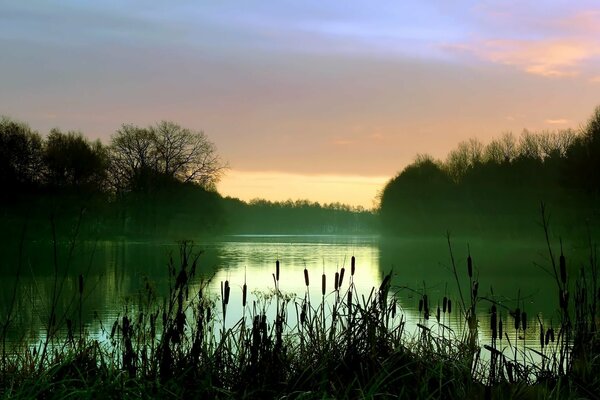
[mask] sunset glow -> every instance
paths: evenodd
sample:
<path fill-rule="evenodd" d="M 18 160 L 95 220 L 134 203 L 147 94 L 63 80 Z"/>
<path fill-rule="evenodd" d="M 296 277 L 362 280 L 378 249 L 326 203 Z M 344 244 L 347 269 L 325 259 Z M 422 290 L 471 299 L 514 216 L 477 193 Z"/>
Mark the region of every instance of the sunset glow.
<path fill-rule="evenodd" d="M 177 1 L 166 3 L 68 1 L 60 3 L 8 1 L 0 5 L 0 69 L 1 73 L 0 114 L 28 122 L 44 135 L 53 127 L 81 132 L 106 143 L 123 122 L 145 126 L 167 119 L 192 129 L 205 131 L 231 169 L 218 187 L 224 194 L 242 198 L 286 199 L 299 197 L 322 202 L 338 201 L 370 208 L 382 184 L 423 152 L 442 159 L 460 141 L 475 137 L 485 142 L 504 133 L 581 127 L 598 102 L 600 59 L 600 9 L 596 1 L 508 2 L 408 2 L 386 1 L 377 3 L 296 1 L 204 2 Z"/>

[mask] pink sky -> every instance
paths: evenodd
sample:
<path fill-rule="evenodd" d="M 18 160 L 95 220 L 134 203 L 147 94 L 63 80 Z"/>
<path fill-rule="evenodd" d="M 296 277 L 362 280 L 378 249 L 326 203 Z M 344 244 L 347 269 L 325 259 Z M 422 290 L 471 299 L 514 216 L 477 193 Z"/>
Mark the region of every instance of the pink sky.
<path fill-rule="evenodd" d="M 270 199 L 303 198 L 325 202 L 336 201 L 369 207 L 382 184 L 422 152 L 441 158 L 460 141 L 474 136 L 484 142 L 507 131 L 579 128 L 600 102 L 600 7 L 596 1 L 504 1 L 416 2 L 380 1 L 375 8 L 368 2 L 285 1 L 204 2 L 178 1 L 165 3 L 131 2 L 65 2 L 60 6 L 40 1 L 2 3 L 0 11 L 0 114 L 25 121 L 43 134 L 53 127 L 79 131 L 106 142 L 122 123 L 149 125 L 161 120 L 172 120 L 188 128 L 205 131 L 232 168 L 219 187 L 222 193 L 247 199 L 263 196 Z"/>

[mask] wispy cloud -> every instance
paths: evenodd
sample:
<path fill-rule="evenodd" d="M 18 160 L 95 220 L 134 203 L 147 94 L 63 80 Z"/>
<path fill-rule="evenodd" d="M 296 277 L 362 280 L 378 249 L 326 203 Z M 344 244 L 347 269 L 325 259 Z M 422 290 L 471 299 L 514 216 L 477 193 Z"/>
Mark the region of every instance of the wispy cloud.
<path fill-rule="evenodd" d="M 566 124 L 570 121 L 567 119 L 561 118 L 563 119 L 546 119 L 544 122 L 548 124 L 555 125 L 561 125 Z"/>
<path fill-rule="evenodd" d="M 528 73 L 545 77 L 569 77 L 585 75 L 585 71 L 593 70 L 600 53 L 600 10 L 580 10 L 568 15 L 553 16 L 544 15 L 543 19 L 534 13 L 523 15 L 512 9 L 503 9 L 502 13 L 485 12 L 486 21 L 491 25 L 497 25 L 496 30 L 492 27 L 473 32 L 472 40 L 455 43 L 449 43 L 443 46 L 448 51 L 471 54 L 486 61 L 515 67 Z"/>
<path fill-rule="evenodd" d="M 479 54 L 492 61 L 521 68 L 529 73 L 549 77 L 556 77 L 575 76 L 579 74 L 583 62 L 595 56 L 600 54 L 600 48 L 593 42 L 586 42 L 567 40 L 550 40 L 533 41 L 523 40 L 496 40 L 486 41 L 479 50 Z"/>

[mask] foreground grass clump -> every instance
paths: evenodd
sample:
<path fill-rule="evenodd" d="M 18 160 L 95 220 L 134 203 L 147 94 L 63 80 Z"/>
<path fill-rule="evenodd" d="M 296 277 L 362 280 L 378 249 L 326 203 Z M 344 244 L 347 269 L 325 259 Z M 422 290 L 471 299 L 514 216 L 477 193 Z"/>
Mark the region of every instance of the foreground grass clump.
<path fill-rule="evenodd" d="M 342 267 L 329 283 L 324 273 L 320 280 L 321 301 L 311 302 L 309 270 L 304 271 L 306 294 L 302 297 L 284 295 L 279 289 L 279 261 L 275 267 L 273 292 L 249 302 L 246 282 L 242 287 L 243 318 L 229 323 L 227 314 L 232 286 L 229 281 L 221 282 L 221 295 L 216 300 L 207 295 L 208 280 L 196 277 L 199 258 L 185 242 L 181 247 L 179 266 L 171 259 L 169 265 L 170 289 L 167 298 L 159 299 L 149 283 L 133 309 L 128 309 L 110 325 L 103 325 L 101 338 L 95 338 L 66 318 L 50 312 L 46 337 L 37 346 L 3 347 L 0 381 L 2 397 L 27 398 L 126 398 L 149 397 L 172 398 L 366 398 L 396 396 L 404 398 L 538 398 L 593 397 L 600 387 L 597 371 L 599 366 L 599 338 L 596 328 L 598 319 L 595 257 L 591 258 L 591 269 L 582 271 L 576 283 L 574 300 L 569 302 L 569 285 L 562 253 L 557 264 L 551 256 L 559 290 L 561 323 L 555 329 L 540 327 L 541 363 L 527 362 L 525 343 L 511 342 L 506 328 L 496 311 L 501 305 L 492 301 L 490 314 L 491 344 L 480 345 L 478 335 L 477 306 L 484 300 L 479 296 L 477 279 L 473 276 L 471 256 L 467 262 L 470 296 L 454 300 L 444 297 L 435 310 L 426 293 L 420 293 L 420 318 L 414 333 L 391 290 L 391 271 L 368 296 L 358 294 L 354 283 L 355 261 L 353 256 L 349 271 Z M 511 312 L 516 333 L 528 330 L 526 313 L 518 307 Z M 446 315 L 459 313 L 465 328 L 458 331 L 445 324 Z M 78 297 L 80 310 L 84 284 L 80 276 Z M 4 327 L 4 341 L 10 316 Z"/>

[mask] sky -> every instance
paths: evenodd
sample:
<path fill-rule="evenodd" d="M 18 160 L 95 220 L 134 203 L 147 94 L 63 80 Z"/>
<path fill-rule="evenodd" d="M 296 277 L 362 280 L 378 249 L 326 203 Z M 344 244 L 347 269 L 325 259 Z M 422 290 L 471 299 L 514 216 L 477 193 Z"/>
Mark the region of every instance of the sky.
<path fill-rule="evenodd" d="M 373 207 L 384 183 L 423 152 L 441 159 L 462 140 L 477 138 L 484 143 L 507 132 L 551 130 L 582 127 L 600 102 L 600 1 L 556 1 L 352 1 L 275 0 L 205 1 L 0 1 L 0 114 L 28 123 L 44 135 L 53 127 L 80 132 L 108 143 L 112 134 L 124 123 L 147 126 L 166 119 L 206 134 L 230 168 L 218 186 L 220 193 L 248 200 L 259 197 L 272 200 L 303 199 Z"/>

